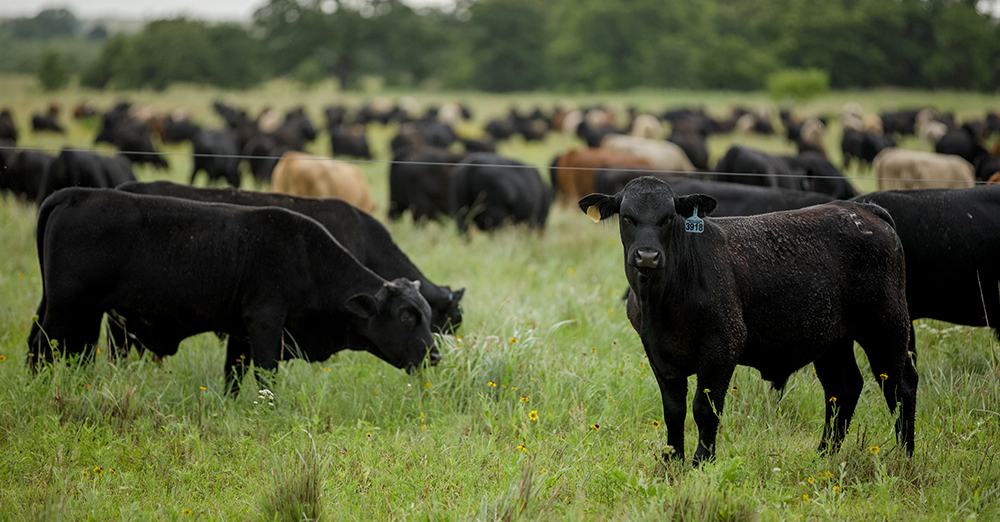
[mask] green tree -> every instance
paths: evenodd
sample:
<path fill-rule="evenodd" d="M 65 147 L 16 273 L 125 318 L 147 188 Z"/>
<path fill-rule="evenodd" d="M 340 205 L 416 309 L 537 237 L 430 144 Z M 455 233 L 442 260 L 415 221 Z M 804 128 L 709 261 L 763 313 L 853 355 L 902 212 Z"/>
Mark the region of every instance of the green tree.
<path fill-rule="evenodd" d="M 546 79 L 544 53 L 546 46 L 546 12 L 542 3 L 535 0 L 485 0 L 470 6 L 469 45 L 474 64 L 471 74 L 472 85 L 483 90 L 499 92 L 536 89 L 544 86 Z"/>
<path fill-rule="evenodd" d="M 47 91 L 54 91 L 62 89 L 68 84 L 70 77 L 69 72 L 59 52 L 54 49 L 47 49 L 43 55 L 39 64 L 37 76 L 43 87 Z"/>

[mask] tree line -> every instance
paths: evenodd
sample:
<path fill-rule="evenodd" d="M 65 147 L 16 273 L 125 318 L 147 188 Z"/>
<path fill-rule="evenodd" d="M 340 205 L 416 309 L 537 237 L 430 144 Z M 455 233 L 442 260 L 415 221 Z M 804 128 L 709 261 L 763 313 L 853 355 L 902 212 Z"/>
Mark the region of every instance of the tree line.
<path fill-rule="evenodd" d="M 1000 31 L 996 17 L 977 9 L 977 0 L 608 0 L 457 0 L 454 10 L 415 9 L 397 0 L 271 0 L 257 10 L 250 24 L 215 24 L 181 18 L 151 22 L 139 34 L 111 36 L 80 78 L 86 86 L 129 88 L 148 86 L 161 89 L 176 81 L 198 82 L 229 88 L 247 88 L 271 77 L 290 76 L 308 84 L 329 76 L 351 89 L 365 76 L 382 77 L 388 86 L 413 87 L 427 84 L 501 92 L 534 90 L 609 91 L 642 87 L 753 90 L 763 88 L 770 75 L 793 68 L 825 71 L 833 88 L 865 88 L 887 86 L 995 91 L 1000 85 Z"/>

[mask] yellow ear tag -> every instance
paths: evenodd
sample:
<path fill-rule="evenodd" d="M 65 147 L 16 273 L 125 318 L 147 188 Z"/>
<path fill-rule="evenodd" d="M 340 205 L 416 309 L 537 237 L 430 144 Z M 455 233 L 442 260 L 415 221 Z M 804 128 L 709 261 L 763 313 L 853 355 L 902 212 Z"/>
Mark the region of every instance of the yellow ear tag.
<path fill-rule="evenodd" d="M 598 208 L 594 204 L 587 209 L 587 214 L 593 222 L 598 223 L 601 219 L 601 214 Z"/>

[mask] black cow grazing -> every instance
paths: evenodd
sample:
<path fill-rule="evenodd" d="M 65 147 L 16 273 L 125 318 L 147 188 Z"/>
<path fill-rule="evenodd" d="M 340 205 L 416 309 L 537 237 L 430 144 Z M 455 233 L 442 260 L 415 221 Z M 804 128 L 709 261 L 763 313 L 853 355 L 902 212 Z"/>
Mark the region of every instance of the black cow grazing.
<path fill-rule="evenodd" d="M 684 130 L 684 127 L 675 125 L 671 134 L 666 140 L 678 145 L 683 150 L 694 167 L 701 171 L 709 171 L 709 155 L 707 149 L 704 135 L 693 130 Z"/>
<path fill-rule="evenodd" d="M 273 206 L 285 208 L 305 215 L 319 222 L 363 265 L 385 279 L 390 280 L 402 278 L 420 282 L 419 292 L 431 306 L 430 326 L 434 332 L 454 333 L 462 322 L 460 301 L 465 289 L 452 290 L 449 286 L 439 286 L 427 279 L 423 274 L 396 245 L 387 229 L 373 217 L 341 200 L 329 198 L 306 198 L 273 193 L 266 193 L 228 189 L 197 188 L 163 181 L 149 183 L 132 182 L 121 185 L 117 189 L 140 194 L 167 196 L 210 203 L 226 203 L 252 207 Z"/>
<path fill-rule="evenodd" d="M 113 144 L 121 151 L 123 156 L 129 159 L 132 163 L 143 164 L 150 164 L 159 169 L 167 169 L 169 166 L 166 160 L 154 149 L 151 139 L 149 130 L 145 124 L 133 118 L 129 118 L 121 122 Z"/>
<path fill-rule="evenodd" d="M 202 128 L 187 118 L 175 119 L 171 116 L 167 116 L 163 121 L 163 141 L 166 143 L 180 143 L 184 141 L 193 141 L 194 138 Z"/>
<path fill-rule="evenodd" d="M 978 167 L 990 158 L 990 154 L 982 145 L 981 135 L 982 127 L 965 123 L 960 129 L 952 131 L 943 136 L 935 145 L 935 151 L 940 154 L 950 154 L 960 156 L 976 168 L 976 178 L 982 181 L 987 181 L 990 173 L 983 176 Z"/>
<path fill-rule="evenodd" d="M 844 175 L 822 154 L 818 152 L 803 152 L 796 156 L 781 157 L 796 174 L 801 174 L 797 179 L 800 190 L 816 192 L 829 195 L 836 199 L 849 199 L 859 194 Z"/>
<path fill-rule="evenodd" d="M 914 135 L 916 132 L 916 119 L 921 109 L 911 109 L 902 111 L 886 111 L 881 114 L 883 130 L 884 134 L 888 135 L 892 134 L 909 135 Z"/>
<path fill-rule="evenodd" d="M 35 203 L 38 199 L 39 190 L 52 162 L 55 158 L 47 154 L 29 151 L 2 150 L 0 154 L 0 192 L 9 191 L 23 201 Z"/>
<path fill-rule="evenodd" d="M 18 131 L 15 123 L 13 119 L 12 114 L 9 109 L 0 110 L 0 140 L 6 140 L 16 144 L 18 137 Z"/>
<path fill-rule="evenodd" d="M 969 188 L 900 190 L 874 192 L 856 197 L 854 201 L 872 203 L 882 206 L 892 215 L 906 255 L 906 295 L 911 319 L 930 318 L 971 326 L 991 326 L 996 336 L 1000 322 L 1000 266 L 997 262 L 1000 257 L 1000 186 L 988 185 Z M 914 343 L 911 333 L 911 351 Z"/>
<path fill-rule="evenodd" d="M 551 192 L 542 180 L 537 170 L 517 161 L 491 153 L 472 153 L 452 170 L 449 192 L 449 211 L 455 218 L 460 232 L 466 232 L 470 221 L 480 229 L 486 231 L 495 229 L 507 223 L 525 223 L 539 230 L 544 229 L 551 201 Z"/>
<path fill-rule="evenodd" d="M 593 194 L 580 199 L 579 207 L 596 221 L 618 214 L 624 253 L 625 273 L 630 286 L 627 314 L 641 339 L 661 392 L 669 444 L 674 450 L 663 458 L 684 459 L 684 422 L 686 414 L 687 377 L 695 373 L 698 379 L 692 411 L 700 433 L 694 464 L 714 457 L 718 425 L 732 374 L 738 364 L 759 369 L 763 378 L 781 387 L 792 372 L 812 362 L 825 391 L 826 421 L 819 451 L 838 451 L 846 434 L 864 383 L 853 354 L 854 340 L 862 345 L 891 412 L 902 405 L 895 432 L 908 453 L 913 453 L 917 374 L 906 352 L 910 320 L 906 310 L 904 253 L 888 213 L 877 206 L 844 202 L 741 218 L 702 218 L 716 207 L 713 197 L 697 194 L 679 197 L 663 180 L 645 176 L 630 183 L 616 196 Z"/>
<path fill-rule="evenodd" d="M 495 141 L 503 141 L 508 139 L 518 132 L 516 124 L 509 118 L 501 118 L 491 120 L 487 123 L 484 129 L 487 134 Z"/>
<path fill-rule="evenodd" d="M 239 188 L 241 183 L 241 176 L 239 170 L 239 151 L 237 147 L 236 136 L 234 132 L 229 130 L 200 130 L 192 139 L 193 152 L 194 156 L 193 161 L 194 165 L 190 180 L 190 184 L 194 184 L 198 172 L 202 171 L 206 173 L 209 184 L 223 178 L 231 187 Z"/>
<path fill-rule="evenodd" d="M 37 200 L 39 206 L 49 196 L 60 189 L 70 187 L 113 188 L 122 183 L 136 179 L 128 161 L 122 158 L 102 156 L 88 152 L 71 150 L 65 147 L 47 170 L 38 191 Z"/>
<path fill-rule="evenodd" d="M 668 182 L 676 194 L 684 195 L 695 194 L 705 194 L 714 198 L 718 204 L 712 213 L 714 217 L 746 216 L 778 211 L 793 210 L 834 201 L 833 197 L 821 193 L 773 187 L 762 187 L 737 183 L 701 180 L 669 175 L 653 175 Z M 598 172 L 594 185 L 596 192 L 610 194 L 618 194 L 632 180 L 649 175 L 641 171 L 604 169 Z"/>
<path fill-rule="evenodd" d="M 242 155 L 247 157 L 247 163 L 254 178 L 259 184 L 270 185 L 271 177 L 275 167 L 283 154 L 291 149 L 286 146 L 280 146 L 272 135 L 261 133 L 255 135 L 248 140 L 242 150 Z"/>
<path fill-rule="evenodd" d="M 871 165 L 874 159 L 883 149 L 896 146 L 895 142 L 888 134 L 880 136 L 872 132 L 860 131 L 850 128 L 845 128 L 842 137 L 841 147 L 843 158 L 843 168 L 848 169 L 852 158 L 860 164 L 866 164 Z"/>
<path fill-rule="evenodd" d="M 753 149 L 739 145 L 733 145 L 722 159 L 716 164 L 714 180 L 753 185 L 799 189 L 798 182 L 786 161 L 781 158 Z"/>
<path fill-rule="evenodd" d="M 181 340 L 203 331 L 229 334 L 225 367 L 227 386 L 236 393 L 248 361 L 263 369 L 275 369 L 280 360 L 297 356 L 318 362 L 343 349 L 366 350 L 398 368 L 411 369 L 421 365 L 429 351 L 432 364 L 440 358 L 429 328 L 430 307 L 418 291 L 419 284 L 402 278 L 388 282 L 363 266 L 314 219 L 277 207 L 254 208 L 222 204 L 208 204 L 169 197 L 138 195 L 116 190 L 72 189 L 53 194 L 40 208 L 37 240 L 44 292 L 28 342 L 30 366 L 54 359 L 49 340 L 56 342 L 63 353 L 89 355 L 98 339 L 102 314 L 113 311 L 144 346 L 158 356 L 174 355 Z"/>
<path fill-rule="evenodd" d="M 300 107 L 286 113 L 284 122 L 273 133 L 279 146 L 286 146 L 293 150 L 300 151 L 304 151 L 307 144 L 315 140 L 318 134 L 310 119 L 305 115 L 304 108 Z"/>
<path fill-rule="evenodd" d="M 328 128 L 331 139 L 331 150 L 333 156 L 350 156 L 365 159 L 371 159 L 371 154 L 366 134 L 366 127 L 363 125 L 353 125 L 349 127 L 340 125 Z"/>
<path fill-rule="evenodd" d="M 411 212 L 414 221 L 419 222 L 429 219 L 439 219 L 449 214 L 449 195 L 450 177 L 454 164 L 463 160 L 466 155 L 454 153 L 442 148 L 426 147 L 406 148 L 397 150 L 389 172 L 389 203 L 388 218 L 396 221 L 407 211 Z"/>
<path fill-rule="evenodd" d="M 33 114 L 32 119 L 32 129 L 36 132 L 56 132 L 61 134 L 65 134 L 65 130 L 58 122 L 58 117 L 60 110 L 60 106 L 54 103 L 49 105 L 48 110 L 45 114 Z"/>

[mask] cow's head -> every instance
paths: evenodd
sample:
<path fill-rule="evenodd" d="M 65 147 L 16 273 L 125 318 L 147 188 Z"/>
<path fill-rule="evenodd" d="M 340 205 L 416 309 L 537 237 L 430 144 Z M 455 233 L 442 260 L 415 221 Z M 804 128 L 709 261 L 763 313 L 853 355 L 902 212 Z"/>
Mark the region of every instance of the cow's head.
<path fill-rule="evenodd" d="M 666 181 L 648 176 L 630 181 L 617 195 L 591 194 L 579 200 L 580 209 L 596 222 L 618 214 L 620 218 L 620 232 L 624 250 L 626 269 L 635 269 L 641 274 L 649 274 L 665 268 L 667 251 L 675 234 L 685 234 L 684 221 L 691 217 L 696 206 L 699 217 L 703 217 L 715 209 L 717 202 L 710 196 L 699 194 L 680 196 L 674 193 Z"/>
<path fill-rule="evenodd" d="M 429 355 L 429 362 L 433 365 L 440 361 L 441 355 L 436 348 L 430 329 L 431 308 L 419 291 L 420 284 L 403 278 L 388 281 L 373 295 L 363 293 L 352 296 L 345 303 L 346 310 L 357 317 L 360 333 L 370 341 L 369 351 L 393 366 L 411 371 L 422 363 L 425 357 Z"/>

